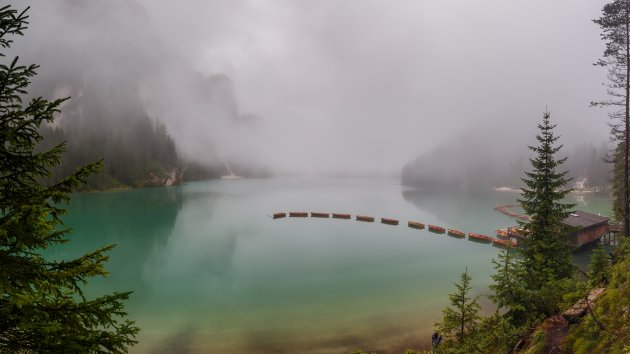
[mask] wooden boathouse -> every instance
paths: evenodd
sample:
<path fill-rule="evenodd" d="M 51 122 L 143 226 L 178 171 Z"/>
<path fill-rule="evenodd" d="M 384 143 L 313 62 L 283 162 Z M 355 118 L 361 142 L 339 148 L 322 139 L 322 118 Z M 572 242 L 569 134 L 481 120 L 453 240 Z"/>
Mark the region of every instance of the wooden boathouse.
<path fill-rule="evenodd" d="M 595 241 L 608 234 L 609 232 L 609 218 L 601 216 L 583 211 L 576 210 L 563 220 L 562 224 L 574 230 L 569 236 L 570 243 L 574 246 L 578 248 Z"/>

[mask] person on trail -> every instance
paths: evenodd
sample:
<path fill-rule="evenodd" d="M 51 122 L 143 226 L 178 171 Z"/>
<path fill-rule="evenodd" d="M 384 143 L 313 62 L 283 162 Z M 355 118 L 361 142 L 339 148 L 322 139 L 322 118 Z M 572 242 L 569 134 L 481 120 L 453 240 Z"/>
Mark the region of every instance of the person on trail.
<path fill-rule="evenodd" d="M 437 349 L 440 343 L 441 343 L 442 337 L 438 332 L 434 332 L 432 335 L 432 352 L 435 353 L 437 352 Z"/>

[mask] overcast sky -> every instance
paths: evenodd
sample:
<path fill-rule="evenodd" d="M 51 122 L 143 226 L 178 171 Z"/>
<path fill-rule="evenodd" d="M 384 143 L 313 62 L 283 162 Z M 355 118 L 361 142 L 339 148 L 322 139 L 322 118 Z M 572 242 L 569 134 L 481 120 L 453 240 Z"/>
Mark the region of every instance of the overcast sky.
<path fill-rule="evenodd" d="M 93 2 L 117 5 L 117 16 L 100 21 L 74 21 L 68 26 L 66 16 L 83 16 L 79 13 L 68 14 L 67 8 L 48 5 L 49 0 L 32 1 L 33 13 L 31 46 L 37 39 L 55 42 L 83 36 L 134 36 L 134 30 L 154 37 L 163 51 L 164 58 L 152 52 L 151 59 L 178 63 L 205 76 L 225 74 L 233 81 L 239 113 L 258 115 L 263 123 L 254 133 L 227 135 L 223 138 L 256 150 L 257 157 L 280 171 L 311 173 L 398 173 L 404 163 L 450 139 L 486 131 L 502 135 L 504 141 L 533 141 L 533 131 L 547 107 L 567 145 L 585 141 L 598 145 L 608 137 L 606 110 L 588 107 L 590 101 L 605 98 L 605 71 L 590 65 L 600 57 L 603 49 L 599 29 L 591 20 L 599 16 L 603 1 L 547 0 L 510 1 L 502 0 L 379 0 L 322 0 L 318 1 L 258 0 L 186 0 L 178 1 L 138 0 L 149 20 L 126 28 L 123 35 L 117 28 L 129 15 L 125 0 Z M 159 114 L 181 146 L 194 146 L 189 140 L 201 140 L 199 121 L 189 125 L 172 112 L 190 108 L 176 106 Z M 82 42 L 80 52 L 88 53 L 103 45 L 101 39 Z M 67 6 L 81 3 L 73 0 L 54 0 Z M 46 57 L 42 57 L 42 71 L 46 69 Z M 224 129 L 218 124 L 207 131 Z M 122 39 L 119 50 L 127 50 Z"/>

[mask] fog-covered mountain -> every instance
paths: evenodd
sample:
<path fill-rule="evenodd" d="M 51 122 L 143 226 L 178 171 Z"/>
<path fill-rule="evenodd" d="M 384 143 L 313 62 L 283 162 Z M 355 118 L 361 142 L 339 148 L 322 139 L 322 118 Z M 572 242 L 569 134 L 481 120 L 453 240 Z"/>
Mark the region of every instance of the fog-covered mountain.
<path fill-rule="evenodd" d="M 177 54 L 169 51 L 168 45 L 155 36 L 152 23 L 141 5 L 131 0 L 85 2 L 69 0 L 56 0 L 48 2 L 35 2 L 31 11 L 32 24 L 13 51 L 23 63 L 36 63 L 41 66 L 30 88 L 30 94 L 50 98 L 72 97 L 61 106 L 61 112 L 53 124 L 44 129 L 45 147 L 66 139 L 67 152 L 58 173 L 63 176 L 80 165 L 105 159 L 105 170 L 91 182 L 93 188 L 108 188 L 122 186 L 138 187 L 171 184 L 186 178 L 196 179 L 218 177 L 230 172 L 245 176 L 269 174 L 262 167 L 239 160 L 240 155 L 231 153 L 230 147 L 240 145 L 234 134 L 258 125 L 256 116 L 240 114 L 231 79 L 221 74 L 203 76 L 180 62 Z M 239 149 L 242 155 L 250 157 L 259 164 L 249 149 Z"/>
<path fill-rule="evenodd" d="M 532 170 L 528 159 L 532 156 L 527 144 L 533 144 L 534 134 L 529 139 L 524 133 L 521 139 L 511 139 L 500 134 L 497 127 L 454 137 L 437 148 L 422 154 L 403 167 L 401 176 L 403 184 L 426 189 L 454 188 L 464 190 L 479 190 L 505 186 L 521 188 L 524 171 Z M 610 148 L 604 143 L 596 146 L 588 142 L 584 142 L 577 145 L 563 147 L 558 158 L 567 157 L 567 161 L 559 169 L 569 171 L 568 177 L 572 178 L 571 187 L 578 180 L 588 179 L 586 186 L 606 187 L 609 182 L 609 171 L 611 167 L 605 160 Z"/>

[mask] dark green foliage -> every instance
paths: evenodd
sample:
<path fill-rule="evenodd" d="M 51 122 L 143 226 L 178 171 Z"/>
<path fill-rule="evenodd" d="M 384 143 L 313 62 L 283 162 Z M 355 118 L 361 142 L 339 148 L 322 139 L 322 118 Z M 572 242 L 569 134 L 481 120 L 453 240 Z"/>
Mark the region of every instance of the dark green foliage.
<path fill-rule="evenodd" d="M 510 323 L 506 316 L 496 313 L 491 316 L 482 318 L 475 331 L 470 333 L 463 344 L 449 342 L 445 344 L 442 352 L 447 353 L 459 353 L 463 354 L 478 353 L 509 353 L 516 343 L 521 337 L 521 330 Z"/>
<path fill-rule="evenodd" d="M 529 222 L 523 224 L 526 237 L 523 241 L 522 255 L 527 279 L 528 287 L 534 289 L 540 288 L 546 282 L 565 278 L 571 276 L 574 270 L 571 264 L 571 248 L 567 239 L 567 232 L 560 224 L 569 214 L 574 205 L 560 202 L 571 190 L 566 188 L 569 181 L 566 177 L 567 172 L 557 172 L 557 168 L 566 161 L 566 157 L 556 160 L 555 156 L 561 149 L 563 145 L 556 146 L 557 136 L 552 132 L 556 125 L 551 125 L 549 121 L 550 114 L 546 112 L 543 117 L 543 121 L 538 126 L 540 132 L 536 137 L 540 145 L 528 147 L 535 153 L 535 157 L 531 159 L 532 171 L 526 172 L 526 176 L 523 180 L 525 186 L 522 190 L 520 202 L 522 207 L 531 218 Z"/>
<path fill-rule="evenodd" d="M 52 172 L 56 175 L 67 175 L 79 166 L 101 159 L 105 161 L 103 171 L 87 180 L 90 189 L 106 189 L 122 187 L 143 187 L 164 185 L 167 179 L 179 179 L 180 162 L 176 150 L 174 142 L 167 132 L 163 123 L 153 122 L 145 113 L 122 117 L 128 121 L 124 124 L 84 125 L 72 124 L 72 114 L 66 114 L 65 111 L 80 110 L 86 114 L 94 114 L 98 120 L 110 119 L 105 112 L 100 112 L 93 107 L 82 106 L 78 107 L 70 104 L 63 109 L 67 122 L 61 127 L 44 126 L 41 130 L 45 144 L 53 144 L 54 142 L 68 140 L 67 149 L 61 164 Z"/>
<path fill-rule="evenodd" d="M 611 119 L 611 137 L 619 142 L 620 151 L 615 154 L 615 169 L 621 168 L 621 173 L 616 172 L 614 177 L 620 179 L 614 191 L 616 203 L 621 205 L 622 221 L 624 228 L 624 234 L 630 235 L 630 218 L 629 191 L 630 169 L 629 162 L 630 154 L 628 142 L 630 138 L 630 79 L 629 75 L 630 71 L 630 0 L 614 0 L 604 5 L 601 17 L 593 21 L 600 26 L 602 32 L 601 36 L 605 43 L 605 49 L 602 58 L 595 64 L 608 68 L 608 93 L 611 99 L 607 101 L 593 102 L 592 105 L 613 107 L 614 111 L 608 112 Z"/>
<path fill-rule="evenodd" d="M 594 249 L 592 254 L 589 265 L 589 282 L 592 287 L 604 286 L 608 283 L 609 277 L 609 273 L 610 261 L 604 250 L 603 246 L 599 245 Z"/>
<path fill-rule="evenodd" d="M 526 187 L 522 190 L 520 202 L 524 210 L 532 219 L 523 225 L 525 237 L 521 242 L 518 257 L 506 249 L 499 256 L 499 260 L 493 260 L 497 272 L 492 276 L 494 283 L 489 287 L 495 293 L 489 297 L 500 307 L 508 311 L 504 314 L 514 326 L 525 326 L 559 311 L 564 295 L 572 290 L 574 269 L 571 263 L 571 248 L 567 239 L 567 230 L 561 226 L 561 221 L 567 217 L 573 205 L 559 202 L 571 191 L 565 188 L 569 181 L 566 177 L 567 172 L 557 173 L 557 169 L 567 158 L 556 160 L 555 156 L 563 146 L 554 146 L 558 138 L 553 133 L 554 125 L 549 124 L 549 113 L 545 113 L 542 122 L 538 126 L 541 132 L 536 136 L 540 145 L 528 147 L 535 153 L 535 157 L 531 159 L 532 169 L 523 180 Z"/>
<path fill-rule="evenodd" d="M 130 321 L 125 319 L 123 303 L 131 293 L 115 293 L 90 300 L 84 296 L 83 289 L 90 277 L 107 274 L 103 266 L 107 258 L 106 254 L 113 246 L 105 247 L 72 260 L 51 260 L 40 254 L 44 249 L 67 242 L 68 229 L 63 224 L 61 218 L 65 211 L 59 204 L 68 201 L 71 190 L 81 185 L 100 168 L 101 163 L 91 164 L 80 168 L 70 175 L 47 186 L 42 185 L 42 181 L 50 181 L 52 168 L 59 164 L 65 145 L 60 143 L 47 149 L 36 148 L 43 138 L 39 132 L 42 125 L 51 123 L 63 100 L 48 101 L 42 98 L 35 98 L 25 104 L 23 100 L 31 78 L 35 76 L 36 65 L 21 66 L 16 58 L 0 66 L 0 352 L 39 352 L 43 353 L 66 352 L 70 353 L 89 352 L 124 352 L 135 342 L 134 338 L 139 329 Z M 0 47 L 10 48 L 10 36 L 21 35 L 27 24 L 26 10 L 20 13 L 8 6 L 0 8 Z"/>
<path fill-rule="evenodd" d="M 623 239 L 620 245 L 616 247 L 615 251 L 618 262 L 611 266 L 609 270 L 610 279 L 605 291 L 592 308 L 592 315 L 587 315 L 577 324 L 571 326 L 564 344 L 567 352 L 576 353 L 613 353 L 626 354 L 630 349 L 630 302 L 630 241 Z"/>
<path fill-rule="evenodd" d="M 610 161 L 613 165 L 612 189 L 613 203 L 612 209 L 615 220 L 623 222 L 624 208 L 624 203 L 623 199 L 624 197 L 623 174 L 624 169 L 623 156 L 623 144 L 619 143 L 616 148 Z"/>
<path fill-rule="evenodd" d="M 521 261 L 516 256 L 509 248 L 503 248 L 500 254 L 498 260 L 493 259 L 492 262 L 494 264 L 495 272 L 492 276 L 493 282 L 489 287 L 492 293 L 489 297 L 500 309 L 507 309 L 507 316 L 511 317 L 522 318 L 527 308 L 523 305 L 526 301 L 525 296 L 525 285 L 524 280 L 526 272 Z"/>
<path fill-rule="evenodd" d="M 460 275 L 460 282 L 455 284 L 456 292 L 449 294 L 449 298 L 451 306 L 442 310 L 444 315 L 442 323 L 437 324 L 438 332 L 442 334 L 445 339 L 450 340 L 455 340 L 460 343 L 464 342 L 466 334 L 474 331 L 480 318 L 479 313 L 480 308 L 477 297 L 473 298 L 469 297 L 470 290 L 472 289 L 471 283 L 471 279 L 466 270 Z"/>

